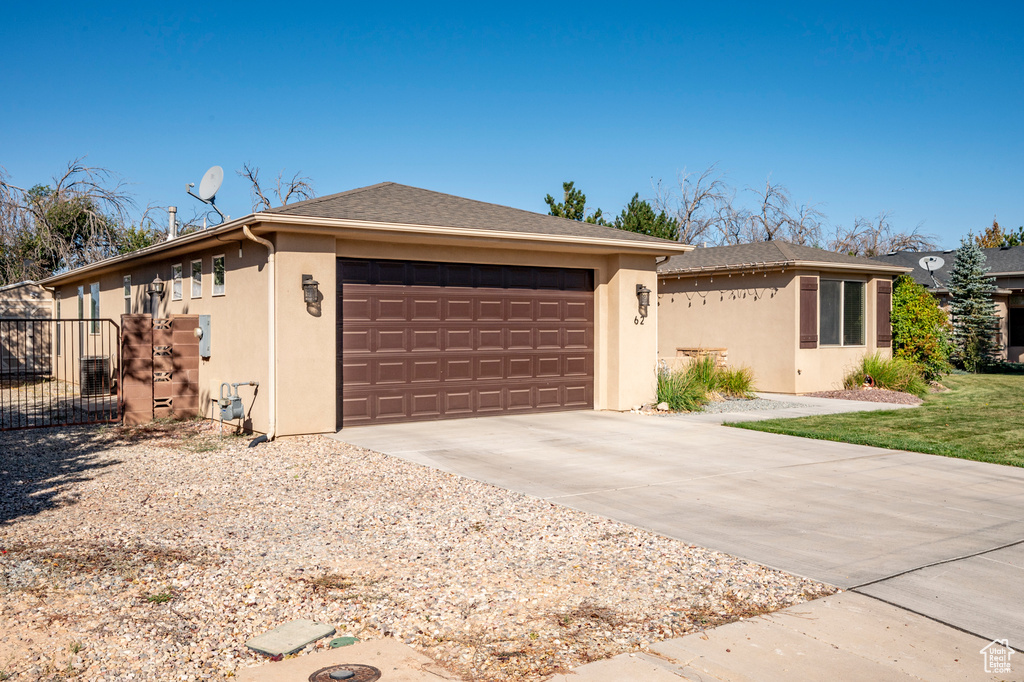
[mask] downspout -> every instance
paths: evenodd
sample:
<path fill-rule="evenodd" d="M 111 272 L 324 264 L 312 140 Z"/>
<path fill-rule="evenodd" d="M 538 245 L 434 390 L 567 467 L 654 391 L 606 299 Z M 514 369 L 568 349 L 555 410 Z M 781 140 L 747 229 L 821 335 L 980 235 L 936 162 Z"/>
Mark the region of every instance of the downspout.
<path fill-rule="evenodd" d="M 277 401 L 276 386 L 276 291 L 275 268 L 275 247 L 269 240 L 254 235 L 248 225 L 243 225 L 242 230 L 246 238 L 266 247 L 268 251 L 267 276 L 268 286 L 270 290 L 267 298 L 268 304 L 268 380 L 269 402 L 269 427 L 265 436 L 261 436 L 255 439 L 250 443 L 250 448 L 259 443 L 274 440 L 276 433 L 276 405 Z"/>

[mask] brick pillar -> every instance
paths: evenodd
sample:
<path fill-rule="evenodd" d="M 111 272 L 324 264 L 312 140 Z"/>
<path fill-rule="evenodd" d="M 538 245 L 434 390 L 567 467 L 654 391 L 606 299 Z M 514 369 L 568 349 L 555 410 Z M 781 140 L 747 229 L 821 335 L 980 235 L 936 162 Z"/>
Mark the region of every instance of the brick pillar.
<path fill-rule="evenodd" d="M 195 328 L 199 326 L 199 317 L 195 315 L 174 315 L 171 319 L 171 358 L 173 367 L 171 381 L 172 416 L 180 419 L 196 417 L 200 414 L 199 397 L 199 340 L 194 333 Z"/>
<path fill-rule="evenodd" d="M 151 315 L 122 315 L 121 322 L 122 396 L 124 407 L 124 424 L 135 425 L 151 422 L 154 416 L 153 407 L 153 327 Z"/>

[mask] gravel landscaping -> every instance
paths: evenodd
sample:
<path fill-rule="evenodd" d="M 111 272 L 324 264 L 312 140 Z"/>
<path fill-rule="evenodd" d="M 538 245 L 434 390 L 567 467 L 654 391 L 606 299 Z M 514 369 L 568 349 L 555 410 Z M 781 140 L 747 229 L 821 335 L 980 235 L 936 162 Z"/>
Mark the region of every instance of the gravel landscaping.
<path fill-rule="evenodd" d="M 155 680 L 227 679 L 242 668 L 268 661 L 243 647 L 246 640 L 295 618 L 314 618 L 360 639 L 394 637 L 429 655 L 451 671 L 473 680 L 539 679 L 595 659 L 645 649 L 650 643 L 832 593 L 835 588 L 605 519 L 321 437 L 287 439 L 247 449 L 248 438 L 218 437 L 215 423 L 190 422 L 133 429 L 84 427 L 0 433 L 0 675 L 10 679 Z"/>
<path fill-rule="evenodd" d="M 922 399 L 910 393 L 874 388 L 869 389 L 853 389 L 826 391 L 807 394 L 811 397 L 815 397 L 884 403 L 913 405 L 918 405 L 922 403 Z"/>

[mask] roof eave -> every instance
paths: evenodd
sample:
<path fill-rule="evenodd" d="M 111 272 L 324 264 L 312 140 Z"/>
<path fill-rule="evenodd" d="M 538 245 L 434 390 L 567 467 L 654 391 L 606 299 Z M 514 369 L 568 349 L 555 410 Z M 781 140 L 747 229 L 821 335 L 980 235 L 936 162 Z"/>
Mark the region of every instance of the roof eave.
<path fill-rule="evenodd" d="M 756 263 L 750 263 L 695 267 L 671 270 L 659 270 L 659 276 L 697 275 L 715 272 L 729 271 L 734 272 L 761 272 L 770 270 L 799 269 L 813 269 L 831 271 L 841 271 L 848 270 L 874 272 L 885 274 L 900 274 L 912 272 L 913 268 L 902 266 L 876 265 L 872 264 L 822 262 L 796 260 L 788 260 Z"/>
<path fill-rule="evenodd" d="M 624 251 L 657 255 L 685 253 L 695 249 L 693 245 L 671 242 L 651 242 L 640 240 L 600 238 L 570 235 L 558 235 L 457 227 L 446 227 L 416 224 L 393 223 L 279 214 L 258 214 L 259 221 L 262 225 L 280 227 L 308 227 L 342 228 L 376 232 L 493 240 L 517 242 L 537 242 L 547 244 L 563 244 L 573 246 L 595 246 Z"/>

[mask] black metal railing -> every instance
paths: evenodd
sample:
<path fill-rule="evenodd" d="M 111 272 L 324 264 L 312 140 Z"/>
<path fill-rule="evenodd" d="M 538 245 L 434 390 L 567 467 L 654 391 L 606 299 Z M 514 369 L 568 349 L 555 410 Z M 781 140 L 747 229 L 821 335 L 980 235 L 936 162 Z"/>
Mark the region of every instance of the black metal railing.
<path fill-rule="evenodd" d="M 117 422 L 121 419 L 120 380 L 120 327 L 111 319 L 22 319 L 0 319 L 0 430 Z"/>

